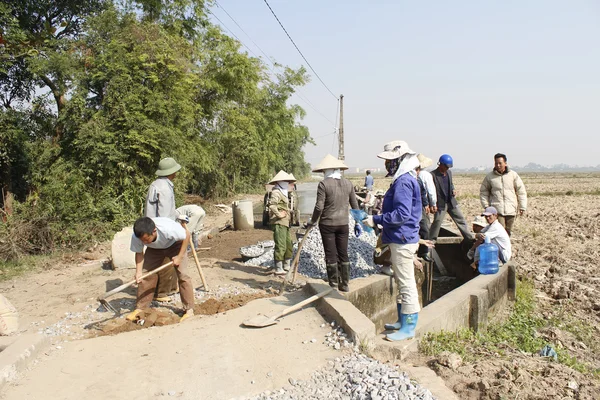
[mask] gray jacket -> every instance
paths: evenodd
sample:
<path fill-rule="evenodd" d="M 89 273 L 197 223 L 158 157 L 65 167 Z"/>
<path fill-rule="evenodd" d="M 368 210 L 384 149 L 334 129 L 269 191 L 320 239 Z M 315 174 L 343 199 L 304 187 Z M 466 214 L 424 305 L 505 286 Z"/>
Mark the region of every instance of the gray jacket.
<path fill-rule="evenodd" d="M 319 183 L 317 194 L 317 198 L 311 221 L 315 224 L 319 219 L 319 224 L 330 226 L 334 226 L 347 225 L 349 221 L 349 213 L 348 206 L 350 205 L 352 209 L 358 209 L 358 203 L 356 199 L 353 187 L 351 182 L 344 178 L 339 179 L 327 178 Z"/>

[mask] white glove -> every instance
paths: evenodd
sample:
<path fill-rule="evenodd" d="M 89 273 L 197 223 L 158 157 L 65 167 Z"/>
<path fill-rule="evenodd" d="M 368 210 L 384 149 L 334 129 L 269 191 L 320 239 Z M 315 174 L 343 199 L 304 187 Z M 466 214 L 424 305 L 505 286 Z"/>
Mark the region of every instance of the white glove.
<path fill-rule="evenodd" d="M 373 220 L 373 216 L 369 215 L 368 217 L 362 220 L 363 224 L 364 224 L 372 228 L 376 227 L 375 226 L 375 224 Z"/>

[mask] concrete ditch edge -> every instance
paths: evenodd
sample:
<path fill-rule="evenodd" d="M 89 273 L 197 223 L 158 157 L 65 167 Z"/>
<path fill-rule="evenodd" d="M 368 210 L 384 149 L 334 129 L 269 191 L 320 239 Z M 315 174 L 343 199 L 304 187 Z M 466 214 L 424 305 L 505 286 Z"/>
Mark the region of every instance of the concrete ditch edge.
<path fill-rule="evenodd" d="M 50 341 L 48 337 L 40 334 L 25 334 L 15 338 L 15 340 L 0 353 L 0 390 L 7 384 L 17 379 L 19 374 L 25 370 L 28 366 L 38 355 L 49 347 Z"/>

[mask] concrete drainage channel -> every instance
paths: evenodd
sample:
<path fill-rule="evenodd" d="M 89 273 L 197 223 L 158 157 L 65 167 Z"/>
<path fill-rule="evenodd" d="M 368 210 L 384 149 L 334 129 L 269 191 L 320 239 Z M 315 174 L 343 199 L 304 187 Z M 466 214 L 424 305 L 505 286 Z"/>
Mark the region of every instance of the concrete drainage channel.
<path fill-rule="evenodd" d="M 392 359 L 404 359 L 410 352 L 417 351 L 419 338 L 428 332 L 453 331 L 463 328 L 480 329 L 493 319 L 505 308 L 507 301 L 515 301 L 516 277 L 515 266 L 510 263 L 501 267 L 499 273 L 492 275 L 478 275 L 424 307 L 420 312 L 415 339 L 398 342 L 390 342 L 383 340 L 384 323 L 396 321 L 396 297 L 397 289 L 393 277 L 377 275 L 351 280 L 350 293 L 344 294 L 336 292 L 320 300 L 317 306 L 322 313 L 329 319 L 335 320 L 356 343 L 372 342 L 376 350 Z M 308 291 L 315 293 L 323 290 L 328 286 L 321 282 L 308 283 Z M 461 270 L 452 271 L 457 277 L 469 273 L 470 266 L 463 266 Z"/>

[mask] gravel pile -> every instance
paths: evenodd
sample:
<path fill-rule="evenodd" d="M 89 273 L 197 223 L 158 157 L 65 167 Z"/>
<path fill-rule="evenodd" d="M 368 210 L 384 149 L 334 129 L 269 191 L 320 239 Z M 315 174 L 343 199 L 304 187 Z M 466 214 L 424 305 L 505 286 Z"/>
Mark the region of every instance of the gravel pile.
<path fill-rule="evenodd" d="M 257 257 L 263 254 L 265 250 L 262 245 L 258 244 L 260 245 L 254 245 L 242 247 L 240 249 L 240 254 L 245 257 Z"/>
<path fill-rule="evenodd" d="M 348 252 L 351 265 L 351 279 L 368 276 L 378 272 L 378 268 L 373 261 L 373 254 L 377 239 L 374 233 L 368 234 L 365 232 L 358 238 L 354 236 L 354 221 L 352 218 L 349 224 L 350 230 Z M 314 227 L 307 236 L 301 252 L 298 269 L 301 274 L 313 278 L 320 278 L 322 279 L 327 277 L 324 251 L 321 236 L 318 227 Z M 249 260 L 244 263 L 247 265 L 269 267 L 273 266 L 274 249 L 266 249 L 265 253 L 258 257 Z M 294 255 L 297 250 L 297 243 L 294 247 Z"/>
<path fill-rule="evenodd" d="M 289 377 L 290 386 L 272 392 L 268 391 L 252 398 L 256 400 L 320 399 L 357 399 L 386 400 L 415 399 L 430 400 L 434 398 L 429 390 L 410 380 L 406 373 L 397 370 L 361 354 L 355 353 L 329 362 L 329 366 L 320 371 L 315 372 L 309 381 L 298 381 Z"/>

